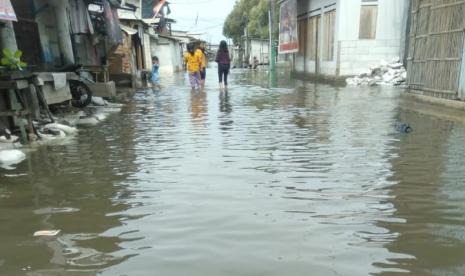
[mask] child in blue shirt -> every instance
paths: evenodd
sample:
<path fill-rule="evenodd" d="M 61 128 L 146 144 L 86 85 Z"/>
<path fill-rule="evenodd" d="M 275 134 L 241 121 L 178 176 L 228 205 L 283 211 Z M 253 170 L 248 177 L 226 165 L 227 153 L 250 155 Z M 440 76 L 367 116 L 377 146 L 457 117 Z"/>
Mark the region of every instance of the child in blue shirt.
<path fill-rule="evenodd" d="M 159 61 L 159 60 L 157 56 L 153 56 L 155 57 L 152 57 L 152 73 L 151 80 L 153 87 L 156 87 L 160 88 L 159 71 L 159 66 L 160 68 Z"/>

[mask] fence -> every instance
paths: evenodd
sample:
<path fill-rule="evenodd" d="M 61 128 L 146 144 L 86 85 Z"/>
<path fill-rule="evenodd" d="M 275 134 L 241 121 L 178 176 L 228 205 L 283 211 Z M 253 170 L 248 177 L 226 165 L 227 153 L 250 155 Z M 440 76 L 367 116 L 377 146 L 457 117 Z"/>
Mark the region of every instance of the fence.
<path fill-rule="evenodd" d="M 410 88 L 414 90 L 421 90 L 426 95 L 444 98 L 456 99 L 458 94 L 465 37 L 465 0 L 412 0 L 410 39 L 408 63 L 408 83 Z"/>

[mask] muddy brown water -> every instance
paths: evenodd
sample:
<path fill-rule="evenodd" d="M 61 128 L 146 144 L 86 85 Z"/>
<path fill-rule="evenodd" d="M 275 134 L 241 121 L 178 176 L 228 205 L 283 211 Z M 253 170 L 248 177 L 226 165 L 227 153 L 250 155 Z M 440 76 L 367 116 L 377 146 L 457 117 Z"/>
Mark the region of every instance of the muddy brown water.
<path fill-rule="evenodd" d="M 0 170 L 0 275 L 189 275 L 193 276 L 244 275 L 288 276 L 319 275 L 465 275 L 465 128 L 463 123 L 413 111 L 399 96 L 402 90 L 394 88 L 346 88 L 293 80 L 285 73 L 278 75 L 277 85 L 270 88 L 266 75 L 259 72 L 235 71 L 228 93 L 218 91 L 211 69 L 205 93 L 192 93 L 187 86 L 187 80 L 182 74 L 165 78 L 163 91 L 140 91 L 122 110 L 97 127 L 83 128 L 75 139 L 40 147 L 28 153 L 28 158 L 13 170 Z M 32 238 L 35 230 L 62 229 L 57 239 Z M 411 134 L 398 133 L 393 125 L 398 121 L 407 122 L 415 129 Z"/>

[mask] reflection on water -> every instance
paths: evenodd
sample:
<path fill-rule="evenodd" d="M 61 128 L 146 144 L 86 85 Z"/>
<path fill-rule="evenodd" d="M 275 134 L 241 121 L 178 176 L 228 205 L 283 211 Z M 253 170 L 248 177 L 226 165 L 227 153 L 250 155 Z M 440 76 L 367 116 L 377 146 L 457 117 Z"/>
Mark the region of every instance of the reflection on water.
<path fill-rule="evenodd" d="M 10 176 L 0 176 L 0 274 L 11 275 L 198 275 L 307 275 L 336 275 L 399 274 L 426 275 L 463 274 L 465 270 L 464 202 L 462 160 L 464 155 L 465 129 L 461 123 L 448 121 L 413 111 L 399 97 L 400 90 L 385 88 L 341 88 L 292 80 L 284 73 L 277 76 L 277 88 L 264 72 L 235 71 L 228 91 L 218 91 L 214 78 L 210 79 L 204 92 L 191 92 L 183 75 L 165 78 L 162 91 L 140 91 L 125 109 L 102 126 L 83 130 L 76 141 L 38 149 Z M 63 229 L 57 240 L 34 240 L 31 233 L 41 229 Z M 410 123 L 415 131 L 409 134 L 397 133 L 393 125 L 400 121 Z"/>

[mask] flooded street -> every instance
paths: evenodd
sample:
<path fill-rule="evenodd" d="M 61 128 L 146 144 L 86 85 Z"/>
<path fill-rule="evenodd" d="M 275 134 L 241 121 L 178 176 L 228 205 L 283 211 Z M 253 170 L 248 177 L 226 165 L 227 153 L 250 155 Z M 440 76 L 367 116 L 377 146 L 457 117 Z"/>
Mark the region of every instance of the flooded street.
<path fill-rule="evenodd" d="M 286 74 L 279 74 L 276 85 L 269 88 L 268 78 L 261 72 L 234 71 L 228 93 L 219 92 L 213 68 L 208 71 L 207 86 L 204 93 L 191 92 L 185 75 L 179 74 L 174 77 L 162 76 L 163 91 L 139 91 L 122 111 L 96 127 L 83 128 L 73 140 L 40 147 L 28 153 L 28 158 L 13 170 L 0 170 L 0 275 L 180 275 L 201 276 L 236 275 L 264 276 L 339 275 L 465 275 L 465 191 L 464 187 L 465 125 L 460 122 L 423 114 L 412 108 L 398 95 L 403 91 L 396 88 L 335 87 L 330 85 L 293 80 Z M 36 230 L 62 229 L 57 239 L 38 239 L 31 236 Z M 394 126 L 396 122 L 407 122 L 414 128 L 412 134 L 399 133 Z"/>

